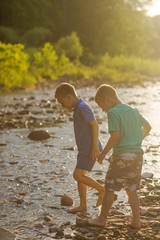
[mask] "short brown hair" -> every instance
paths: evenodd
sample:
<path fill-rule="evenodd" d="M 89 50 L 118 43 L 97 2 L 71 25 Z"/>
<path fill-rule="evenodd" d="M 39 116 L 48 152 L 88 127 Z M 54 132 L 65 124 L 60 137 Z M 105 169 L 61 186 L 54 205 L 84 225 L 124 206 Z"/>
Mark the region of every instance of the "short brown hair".
<path fill-rule="evenodd" d="M 71 84 L 64 82 L 65 83 L 60 83 L 62 84 L 58 85 L 55 91 L 55 99 L 57 99 L 65 97 L 69 94 L 73 96 L 77 96 L 75 89 Z"/>
<path fill-rule="evenodd" d="M 106 96 L 113 97 L 113 98 L 117 97 L 117 93 L 115 89 L 111 86 L 106 84 L 102 84 L 97 90 L 95 97 L 95 101 L 96 103 L 100 102 L 104 100 Z"/>

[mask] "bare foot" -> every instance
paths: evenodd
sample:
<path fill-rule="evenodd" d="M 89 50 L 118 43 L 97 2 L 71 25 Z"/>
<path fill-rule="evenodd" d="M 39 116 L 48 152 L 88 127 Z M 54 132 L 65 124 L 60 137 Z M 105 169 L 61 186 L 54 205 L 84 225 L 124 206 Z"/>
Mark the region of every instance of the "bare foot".
<path fill-rule="evenodd" d="M 87 209 L 80 206 L 74 208 L 70 208 L 66 211 L 69 213 L 74 213 L 72 214 L 79 212 L 83 212 L 87 211 Z"/>
<path fill-rule="evenodd" d="M 99 196 L 96 204 L 96 207 L 100 207 L 98 206 L 102 205 L 103 199 L 105 192 L 105 190 L 101 192 L 99 192 Z"/>
<path fill-rule="evenodd" d="M 100 221 L 102 220 L 98 217 L 94 219 L 90 219 L 87 221 L 89 225 L 103 227 L 105 227 L 106 223 L 106 221 Z"/>
<path fill-rule="evenodd" d="M 141 228 L 141 223 L 139 222 L 140 223 L 136 223 L 132 221 L 133 222 L 129 222 L 128 225 L 129 227 L 139 229 Z"/>

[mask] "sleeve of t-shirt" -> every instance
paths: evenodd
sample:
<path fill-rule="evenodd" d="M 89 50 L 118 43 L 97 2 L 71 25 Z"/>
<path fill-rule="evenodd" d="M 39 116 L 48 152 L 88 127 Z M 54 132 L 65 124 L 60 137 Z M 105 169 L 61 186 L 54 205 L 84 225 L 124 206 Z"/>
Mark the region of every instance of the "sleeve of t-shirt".
<path fill-rule="evenodd" d="M 80 108 L 81 113 L 83 116 L 86 123 L 90 122 L 95 120 L 95 117 L 93 112 L 90 106 L 84 106 Z"/>
<path fill-rule="evenodd" d="M 111 112 L 108 112 L 108 130 L 109 132 L 116 131 L 120 131 L 120 126 L 119 122 L 118 117 L 115 113 Z"/>

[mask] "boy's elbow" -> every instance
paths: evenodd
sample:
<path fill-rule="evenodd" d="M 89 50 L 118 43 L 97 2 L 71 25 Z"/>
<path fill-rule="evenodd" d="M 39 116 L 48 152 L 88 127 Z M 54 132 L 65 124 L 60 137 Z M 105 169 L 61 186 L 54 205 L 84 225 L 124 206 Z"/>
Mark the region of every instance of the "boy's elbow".
<path fill-rule="evenodd" d="M 147 125 L 148 134 L 150 132 L 152 127 L 151 126 L 148 122 Z"/>
<path fill-rule="evenodd" d="M 151 125 L 148 123 L 147 122 L 144 126 L 144 132 L 145 136 L 147 136 L 151 130 Z"/>

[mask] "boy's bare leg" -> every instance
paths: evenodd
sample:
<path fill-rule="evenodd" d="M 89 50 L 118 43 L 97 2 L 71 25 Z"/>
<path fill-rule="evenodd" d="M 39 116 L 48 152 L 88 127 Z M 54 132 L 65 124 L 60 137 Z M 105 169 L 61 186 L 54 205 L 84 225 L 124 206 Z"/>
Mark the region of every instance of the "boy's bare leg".
<path fill-rule="evenodd" d="M 68 209 L 68 212 L 73 213 L 75 213 L 81 211 L 85 211 L 87 210 L 86 197 L 86 190 L 87 186 L 89 186 L 96 189 L 99 193 L 99 196 L 96 205 L 97 207 L 101 205 L 103 200 L 105 189 L 103 186 L 96 181 L 90 177 L 86 176 L 86 170 L 84 170 L 76 168 L 73 175 L 74 179 L 76 180 L 78 184 L 78 188 L 80 199 L 80 204 L 79 206 L 74 208 Z"/>
<path fill-rule="evenodd" d="M 88 220 L 88 223 L 91 225 L 100 226 L 104 227 L 106 224 L 106 220 L 113 203 L 114 199 L 114 193 L 115 192 L 111 191 L 106 190 L 103 200 L 101 211 L 101 212 L 98 218 Z"/>
<path fill-rule="evenodd" d="M 129 226 L 139 229 L 141 228 L 140 217 L 140 206 L 139 199 L 138 195 L 136 191 L 130 191 L 126 190 L 129 200 L 130 205 L 131 207 L 133 218 L 131 223 L 129 223 Z"/>
<path fill-rule="evenodd" d="M 80 205 L 77 207 L 68 209 L 68 213 L 73 213 L 86 211 L 87 209 L 87 202 L 86 198 L 87 186 L 85 184 L 78 182 L 77 181 L 79 195 L 80 199 Z"/>
<path fill-rule="evenodd" d="M 105 191 L 105 188 L 100 184 L 96 181 L 90 177 L 88 176 L 86 176 L 86 170 L 77 169 L 77 167 L 75 170 L 74 177 L 77 181 L 82 183 L 97 190 L 99 192 L 99 196 L 96 204 L 96 207 L 100 206 L 102 203 Z"/>

